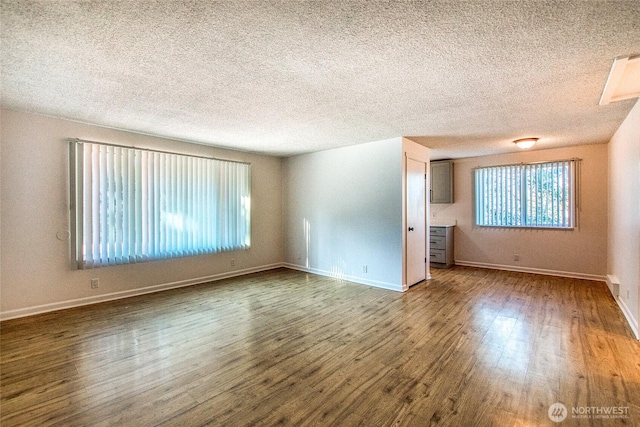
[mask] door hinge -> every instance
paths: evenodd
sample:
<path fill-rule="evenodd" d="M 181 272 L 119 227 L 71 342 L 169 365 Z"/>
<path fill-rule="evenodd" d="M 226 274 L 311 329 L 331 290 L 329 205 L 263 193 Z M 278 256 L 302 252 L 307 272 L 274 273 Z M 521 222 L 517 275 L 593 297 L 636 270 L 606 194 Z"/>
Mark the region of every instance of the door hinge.
<path fill-rule="evenodd" d="M 425 264 L 427 262 L 427 258 L 425 256 Z"/>

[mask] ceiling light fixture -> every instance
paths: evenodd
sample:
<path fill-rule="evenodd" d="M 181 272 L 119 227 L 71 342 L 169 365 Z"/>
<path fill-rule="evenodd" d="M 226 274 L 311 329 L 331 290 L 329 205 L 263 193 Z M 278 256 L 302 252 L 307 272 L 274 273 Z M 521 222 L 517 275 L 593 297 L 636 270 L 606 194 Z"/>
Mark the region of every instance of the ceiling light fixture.
<path fill-rule="evenodd" d="M 519 148 L 523 149 L 527 149 L 533 147 L 538 140 L 540 138 L 522 138 L 524 139 L 520 139 L 513 141 Z"/>

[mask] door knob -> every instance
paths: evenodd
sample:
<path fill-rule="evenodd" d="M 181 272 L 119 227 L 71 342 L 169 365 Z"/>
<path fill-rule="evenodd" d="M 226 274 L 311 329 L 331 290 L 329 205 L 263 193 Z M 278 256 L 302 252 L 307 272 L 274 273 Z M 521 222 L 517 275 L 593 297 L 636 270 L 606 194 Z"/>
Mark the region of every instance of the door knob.
<path fill-rule="evenodd" d="M 414 231 L 414 227 L 410 227 L 409 226 L 408 231 Z"/>

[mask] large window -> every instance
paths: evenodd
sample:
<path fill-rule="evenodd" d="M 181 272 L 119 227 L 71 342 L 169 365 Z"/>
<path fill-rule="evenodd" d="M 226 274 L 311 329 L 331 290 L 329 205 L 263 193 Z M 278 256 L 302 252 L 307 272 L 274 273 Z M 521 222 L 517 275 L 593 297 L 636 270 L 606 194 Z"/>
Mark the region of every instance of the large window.
<path fill-rule="evenodd" d="M 475 223 L 480 226 L 549 228 L 569 229 L 575 227 L 576 217 L 575 210 L 576 188 L 576 160 L 566 160 L 540 163 L 485 167 L 475 169 Z"/>
<path fill-rule="evenodd" d="M 71 140 L 70 147 L 73 249 L 75 261 L 80 269 L 248 248 L 250 244 L 250 164 L 82 141 Z"/>

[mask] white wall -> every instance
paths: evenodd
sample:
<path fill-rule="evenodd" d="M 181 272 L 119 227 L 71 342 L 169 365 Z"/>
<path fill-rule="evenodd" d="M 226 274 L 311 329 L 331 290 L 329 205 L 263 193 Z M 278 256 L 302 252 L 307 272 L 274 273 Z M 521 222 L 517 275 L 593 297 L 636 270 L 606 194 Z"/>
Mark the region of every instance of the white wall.
<path fill-rule="evenodd" d="M 308 271 L 391 289 L 402 290 L 403 211 L 402 206 L 402 137 L 291 157 L 285 160 L 283 173 L 284 189 L 285 260 L 288 265 Z M 366 264 L 367 272 L 362 271 Z"/>
<path fill-rule="evenodd" d="M 617 301 L 639 340 L 638 321 L 640 317 L 639 301 L 640 273 L 639 269 L 640 261 L 640 101 L 638 101 L 630 112 L 609 143 L 609 216 L 608 265 L 607 270 L 608 274 L 619 280 L 620 288 L 619 297 Z"/>
<path fill-rule="evenodd" d="M 283 260 L 292 267 L 397 290 L 402 290 L 403 241 L 403 151 L 407 151 L 406 140 L 397 138 L 283 159 L 203 146 L 1 109 L 0 176 L 0 318 L 6 318 L 223 277 L 280 265 Z M 621 286 L 619 303 L 637 330 L 640 247 L 640 103 L 636 105 L 608 145 L 583 146 L 456 160 L 454 205 L 432 205 L 432 220 L 458 220 L 455 232 L 455 256 L 457 260 L 509 268 L 561 273 L 599 279 L 608 273 L 619 278 Z M 69 266 L 69 241 L 56 238 L 57 233 L 68 228 L 67 138 L 74 137 L 252 162 L 252 246 L 250 250 L 73 272 Z M 576 156 L 583 158 L 583 207 L 580 230 L 573 231 L 480 229 L 472 225 L 471 169 L 481 165 L 558 159 Z M 100 278 L 100 289 L 90 290 L 90 278 Z M 513 262 L 513 252 L 520 253 L 521 261 Z"/>
<path fill-rule="evenodd" d="M 457 225 L 454 229 L 454 253 L 456 263 L 461 264 L 552 274 L 600 280 L 604 280 L 606 274 L 607 244 L 607 144 L 598 144 L 545 150 L 525 151 L 508 154 L 454 160 L 454 203 L 449 205 L 431 204 L 432 221 L 457 220 Z M 566 159 L 575 157 L 582 158 L 580 227 L 570 231 L 562 230 L 492 228 L 475 226 L 473 218 L 473 168 L 483 166 Z M 519 261 L 514 261 L 514 254 L 521 256 Z"/>
<path fill-rule="evenodd" d="M 134 294 L 141 292 L 197 282 L 280 265 L 283 259 L 282 226 L 282 159 L 220 149 L 131 133 L 42 116 L 6 110 L 1 110 L 1 139 L 0 250 L 0 307 L 2 319 Z M 90 270 L 74 271 L 69 268 L 69 240 L 58 240 L 55 234 L 68 228 L 68 151 L 66 138 L 76 138 L 130 145 L 251 162 L 252 166 L 252 247 L 248 250 Z M 100 279 L 99 289 L 90 289 L 90 278 Z M 235 266 L 231 267 L 231 259 L 235 259 Z"/>

